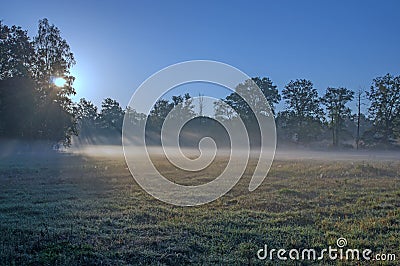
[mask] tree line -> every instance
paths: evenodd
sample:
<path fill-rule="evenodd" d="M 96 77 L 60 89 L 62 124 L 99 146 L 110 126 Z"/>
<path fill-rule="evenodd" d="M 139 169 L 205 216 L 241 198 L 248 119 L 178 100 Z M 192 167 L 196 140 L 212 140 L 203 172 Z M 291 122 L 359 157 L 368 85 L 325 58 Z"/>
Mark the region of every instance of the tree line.
<path fill-rule="evenodd" d="M 369 91 L 354 91 L 341 87 L 328 87 L 321 96 L 310 80 L 302 79 L 293 80 L 286 84 L 281 93 L 268 77 L 255 77 L 238 85 L 234 92 L 222 99 L 230 108 L 220 102 L 214 102 L 214 116 L 226 120 L 235 121 L 239 116 L 244 121 L 248 131 L 257 135 L 258 125 L 254 114 L 249 105 L 239 94 L 246 95 L 246 99 L 256 106 L 260 104 L 261 99 L 256 98 L 252 92 L 255 83 L 261 90 L 268 102 L 276 122 L 278 140 L 282 142 L 303 144 L 318 143 L 327 146 L 346 148 L 355 147 L 377 147 L 386 148 L 396 146 L 400 137 L 400 78 L 389 74 L 374 79 Z M 146 130 L 146 137 L 150 143 L 160 143 L 160 132 L 165 119 L 172 109 L 179 109 L 174 113 L 180 119 L 193 118 L 197 116 L 198 122 L 191 122 L 192 137 L 197 134 L 206 135 L 212 135 L 215 122 L 202 116 L 202 108 L 201 97 L 196 97 L 197 104 L 195 106 L 193 97 L 188 94 L 175 96 L 170 99 L 160 99 L 156 102 L 147 119 Z M 123 110 L 115 100 L 107 99 L 103 100 L 101 112 L 97 112 L 97 108 L 89 101 L 82 99 L 77 105 L 79 109 L 77 118 L 80 122 L 80 129 L 85 132 L 95 129 L 106 129 L 120 133 L 122 129 L 122 123 L 125 112 L 131 124 L 143 125 L 147 116 L 129 108 Z M 369 104 L 367 114 L 361 113 L 361 105 L 366 99 Z M 285 104 L 285 108 L 277 113 L 276 106 L 282 99 Z M 356 110 L 352 110 L 349 106 L 352 101 L 356 101 Z M 261 109 L 261 115 L 268 115 L 268 113 L 263 114 Z"/>
<path fill-rule="evenodd" d="M 74 79 L 69 70 L 76 63 L 67 41 L 61 37 L 60 30 L 54 25 L 44 19 L 39 21 L 37 35 L 31 40 L 25 31 L 19 27 L 0 24 L 0 137 L 59 142 L 69 145 L 73 135 L 79 135 L 84 138 L 108 137 L 121 135 L 124 116 L 133 124 L 140 128 L 146 120 L 146 115 L 137 112 L 128 107 L 123 109 L 116 100 L 109 98 L 103 100 L 100 111 L 90 100 L 82 99 L 76 104 L 70 99 L 75 93 L 73 86 Z M 258 128 L 255 116 L 249 105 L 239 94 L 245 95 L 252 105 L 259 105 L 261 100 L 252 93 L 255 84 L 260 88 L 268 102 L 276 122 L 278 140 L 282 142 L 303 144 L 318 143 L 335 147 L 395 147 L 400 137 L 400 76 L 386 75 L 373 79 L 368 91 L 355 91 L 342 87 L 328 87 L 321 96 L 310 80 L 302 79 L 290 80 L 279 93 L 276 85 L 267 77 L 255 77 L 236 86 L 235 91 L 214 104 L 215 117 L 230 121 L 240 118 L 244 120 L 247 128 L 256 137 Z M 174 114 L 180 119 L 190 118 L 200 115 L 191 124 L 194 128 L 191 135 L 213 135 L 216 122 L 203 116 L 203 104 L 200 97 L 195 98 L 200 110 L 195 110 L 194 98 L 188 94 L 174 96 L 170 99 L 158 99 L 148 117 L 146 127 L 146 138 L 151 143 L 159 143 L 161 127 L 169 112 L 174 108 L 179 110 Z M 57 78 L 63 78 L 66 83 L 59 87 L 53 81 Z M 276 111 L 276 105 L 283 100 L 285 104 L 284 110 Z M 361 104 L 368 104 L 366 115 L 361 112 Z M 356 101 L 356 110 L 351 110 L 349 103 Z M 259 109 L 262 116 L 270 113 Z"/>

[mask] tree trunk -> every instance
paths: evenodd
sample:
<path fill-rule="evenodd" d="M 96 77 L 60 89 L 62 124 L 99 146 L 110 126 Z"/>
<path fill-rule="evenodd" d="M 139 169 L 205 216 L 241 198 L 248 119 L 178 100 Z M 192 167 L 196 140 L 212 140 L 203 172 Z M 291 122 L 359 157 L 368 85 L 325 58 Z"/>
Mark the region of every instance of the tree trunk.
<path fill-rule="evenodd" d="M 357 130 L 356 143 L 356 147 L 357 151 L 359 148 L 360 132 L 360 124 L 361 108 L 361 98 L 362 92 L 360 89 L 358 93 L 357 97 L 358 95 L 357 101 L 358 99 L 358 104 L 357 109 L 358 107 L 357 122 Z"/>

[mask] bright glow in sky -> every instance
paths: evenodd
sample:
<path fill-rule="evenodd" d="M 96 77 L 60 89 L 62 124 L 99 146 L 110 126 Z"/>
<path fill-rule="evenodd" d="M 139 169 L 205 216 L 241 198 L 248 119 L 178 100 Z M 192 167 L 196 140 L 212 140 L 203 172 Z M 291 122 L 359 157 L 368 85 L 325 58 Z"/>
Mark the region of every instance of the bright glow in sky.
<path fill-rule="evenodd" d="M 183 61 L 197 59 L 216 60 L 235 66 L 250 76 L 268 76 L 281 90 L 291 79 L 304 78 L 312 81 L 321 94 L 329 86 L 343 86 L 353 90 L 368 89 L 373 78 L 389 73 L 400 75 L 399 31 L 400 25 L 400 1 L 251 1 L 93 1 L 17 1 L 4 1 L 1 10 L 1 18 L 6 25 L 19 25 L 28 30 L 31 37 L 36 33 L 38 20 L 46 17 L 60 29 L 63 37 L 68 41 L 78 63 L 71 72 L 77 77 L 75 84 L 77 92 L 74 100 L 84 97 L 99 105 L 104 98 L 110 97 L 119 101 L 122 106 L 126 106 L 134 90 L 148 77 L 166 66 Z"/>
<path fill-rule="evenodd" d="M 66 84 L 66 80 L 60 77 L 56 78 L 53 80 L 53 82 L 57 87 L 62 87 Z"/>

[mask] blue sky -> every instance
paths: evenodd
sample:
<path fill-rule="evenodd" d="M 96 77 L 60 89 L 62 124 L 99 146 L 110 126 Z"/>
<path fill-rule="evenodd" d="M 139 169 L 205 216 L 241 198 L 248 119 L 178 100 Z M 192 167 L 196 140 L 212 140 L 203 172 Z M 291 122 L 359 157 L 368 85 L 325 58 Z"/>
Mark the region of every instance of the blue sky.
<path fill-rule="evenodd" d="M 67 39 L 76 58 L 77 64 L 72 71 L 76 78 L 77 99 L 84 97 L 99 105 L 106 96 L 116 99 L 125 107 L 134 90 L 148 77 L 166 66 L 183 61 L 197 59 L 217 60 L 234 66 L 251 76 L 269 76 L 280 90 L 292 79 L 303 78 L 310 79 L 321 93 L 329 86 L 342 86 L 355 90 L 369 87 L 373 78 L 388 73 L 400 75 L 400 15 L 400 1 L 56 1 L 8 1 L 1 4 L 0 17 L 6 25 L 19 25 L 28 30 L 31 36 L 36 33 L 38 20 L 46 17 L 60 29 L 63 37 Z"/>

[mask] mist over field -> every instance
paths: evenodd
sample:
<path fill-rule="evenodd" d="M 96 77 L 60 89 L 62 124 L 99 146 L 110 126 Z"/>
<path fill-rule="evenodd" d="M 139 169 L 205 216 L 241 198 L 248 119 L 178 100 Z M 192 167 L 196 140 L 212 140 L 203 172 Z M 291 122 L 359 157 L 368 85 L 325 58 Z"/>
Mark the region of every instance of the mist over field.
<path fill-rule="evenodd" d="M 326 149 L 313 150 L 302 147 L 297 148 L 277 147 L 274 156 L 275 160 L 307 160 L 340 161 L 375 161 L 400 160 L 400 151 L 366 150 L 358 150 L 360 151 L 353 150 L 349 151 L 343 150 L 338 151 Z M 123 150 L 122 146 L 116 145 L 83 145 L 81 146 L 73 146 L 67 150 L 68 152 L 90 156 L 99 157 L 119 157 L 123 158 Z M 183 147 L 182 149 L 183 153 L 189 156 L 198 156 L 201 152 L 197 149 L 191 148 L 191 149 Z M 149 153 L 153 155 L 163 155 L 163 150 L 161 147 L 151 146 L 148 149 Z M 219 151 L 221 156 L 229 156 L 230 152 L 229 149 L 223 149 Z M 258 150 L 250 152 L 254 156 L 258 154 Z M 138 152 L 136 156 L 146 156 Z M 176 154 L 180 153 L 179 149 L 176 149 Z M 210 154 L 215 150 L 209 150 Z M 247 152 L 244 149 L 243 154 Z M 131 152 L 134 152 L 133 147 Z"/>
<path fill-rule="evenodd" d="M 61 145 L 55 145 L 45 141 L 34 141 L 4 140 L 0 142 L 0 157 L 12 156 L 18 154 L 41 154 L 51 156 L 58 152 L 76 154 L 99 157 L 119 157 L 123 159 L 123 148 L 121 144 L 121 138 L 107 137 L 93 138 L 89 140 L 74 136 L 71 147 L 64 147 Z M 274 160 L 317 160 L 338 161 L 343 160 L 356 161 L 365 160 L 369 161 L 396 160 L 400 160 L 400 150 L 379 150 L 375 149 L 345 150 L 339 150 L 325 147 L 309 148 L 303 146 L 290 144 L 291 145 L 277 144 Z M 200 137 L 192 139 L 186 139 L 187 143 L 181 147 L 183 153 L 189 156 L 197 156 L 201 153 L 198 147 Z M 229 156 L 230 152 L 229 148 L 223 146 L 202 151 L 206 153 L 213 153 L 216 151 L 219 156 Z M 146 147 L 150 154 L 156 155 L 160 155 L 164 152 L 161 146 L 155 145 L 150 145 Z M 131 141 L 129 147 L 129 152 L 135 153 L 135 141 Z M 254 156 L 259 152 L 259 148 L 255 148 L 249 153 Z M 239 151 L 234 154 L 246 154 L 248 150 L 244 149 L 243 151 Z M 180 153 L 179 148 L 174 148 L 176 153 Z M 136 156 L 145 156 L 138 151 Z"/>
<path fill-rule="evenodd" d="M 400 151 L 361 150 L 357 151 L 353 150 L 349 151 L 341 150 L 342 151 L 328 150 L 311 150 L 303 147 L 297 148 L 283 148 L 277 147 L 274 157 L 274 161 L 297 161 L 306 160 L 331 162 L 340 161 L 356 162 L 363 161 L 369 162 L 392 161 L 400 161 Z M 122 145 L 81 145 L 77 146 L 73 145 L 68 148 L 63 148 L 55 150 L 44 149 L 42 144 L 38 144 L 34 145 L 25 143 L 23 144 L 16 142 L 9 142 L 7 145 L 3 145 L 0 152 L 0 158 L 13 157 L 17 155 L 23 155 L 32 156 L 39 155 L 43 158 L 48 157 L 53 157 L 60 153 L 67 155 L 81 155 L 83 156 L 124 160 L 124 153 Z M 182 153 L 189 158 L 197 158 L 200 154 L 200 149 L 182 147 L 181 149 L 173 148 L 168 149 L 171 155 Z M 209 150 L 202 150 L 203 153 L 212 155 L 215 151 L 217 157 L 229 157 L 232 152 L 228 149 L 221 149 L 217 150 L 211 149 Z M 146 148 L 150 156 L 164 156 L 164 151 L 161 147 L 151 146 Z M 129 153 L 139 158 L 148 155 L 129 147 Z M 247 150 L 235 152 L 235 156 L 241 156 L 245 159 L 247 155 Z M 259 154 L 259 150 L 250 151 L 250 158 L 256 158 Z M 169 159 L 165 158 L 166 162 Z"/>

